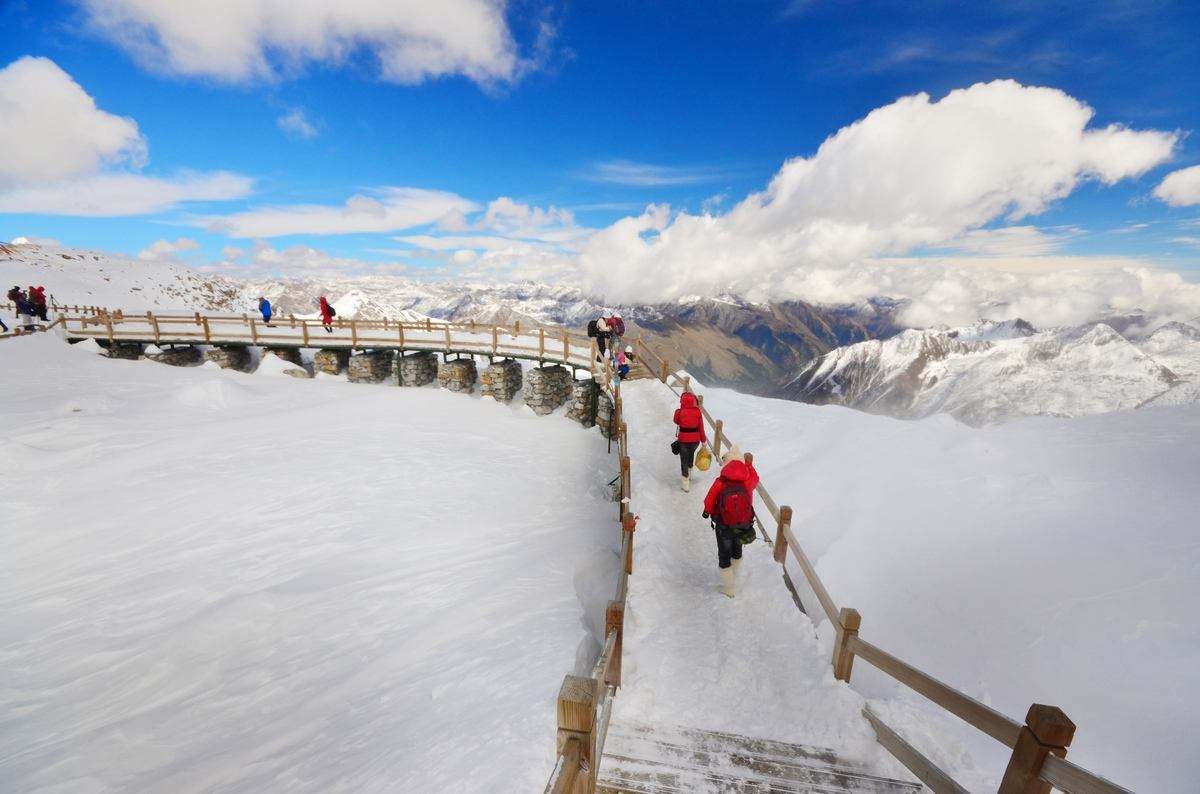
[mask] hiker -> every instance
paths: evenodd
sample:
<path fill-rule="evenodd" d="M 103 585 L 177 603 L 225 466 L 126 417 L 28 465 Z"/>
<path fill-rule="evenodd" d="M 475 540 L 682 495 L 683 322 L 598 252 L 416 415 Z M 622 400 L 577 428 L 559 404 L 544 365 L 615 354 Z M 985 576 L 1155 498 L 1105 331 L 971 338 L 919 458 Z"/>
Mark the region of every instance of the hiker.
<path fill-rule="evenodd" d="M 696 449 L 707 440 L 702 413 L 699 408 L 695 395 L 686 391 L 680 398 L 680 403 L 673 416 L 673 421 L 677 428 L 677 454 L 679 455 L 682 475 L 681 485 L 683 492 L 690 492 L 690 471 L 694 464 Z"/>
<path fill-rule="evenodd" d="M 587 335 L 596 339 L 600 359 L 602 362 L 606 354 L 606 342 L 611 335 L 607 324 L 605 318 L 599 318 L 589 322 L 587 328 Z"/>
<path fill-rule="evenodd" d="M 718 548 L 718 558 L 722 581 L 721 592 L 732 599 L 735 595 L 735 582 L 742 555 L 742 545 L 754 540 L 754 522 L 753 493 L 759 482 L 759 477 L 753 466 L 746 463 L 740 450 L 735 446 L 722 456 L 722 469 L 718 479 L 714 482 L 705 498 L 703 517 L 710 520 L 715 531 Z"/>
<path fill-rule="evenodd" d="M 35 330 L 35 309 L 24 291 L 19 293 L 16 303 L 16 314 L 17 320 L 16 324 L 26 332 L 31 332 Z"/>
<path fill-rule="evenodd" d="M 319 300 L 319 304 L 322 323 L 328 333 L 333 333 L 332 325 L 336 312 L 332 305 L 330 305 L 325 296 L 320 296 Z"/>
<path fill-rule="evenodd" d="M 605 320 L 607 326 L 610 332 L 611 338 L 619 339 L 625 335 L 625 325 L 619 313 L 614 312 L 613 315 Z"/>
<path fill-rule="evenodd" d="M 272 307 L 269 301 L 264 297 L 259 297 L 258 302 L 258 308 L 262 315 L 264 323 L 269 327 L 272 314 Z"/>
<path fill-rule="evenodd" d="M 47 302 L 45 296 L 45 290 L 44 286 L 39 286 L 35 288 L 31 286 L 29 290 L 30 294 L 30 301 L 35 315 L 44 322 L 49 323 Z"/>
<path fill-rule="evenodd" d="M 634 352 L 632 346 L 626 346 L 623 351 L 619 351 L 617 355 L 617 367 L 619 379 L 626 379 L 630 371 L 632 363 L 634 359 Z"/>

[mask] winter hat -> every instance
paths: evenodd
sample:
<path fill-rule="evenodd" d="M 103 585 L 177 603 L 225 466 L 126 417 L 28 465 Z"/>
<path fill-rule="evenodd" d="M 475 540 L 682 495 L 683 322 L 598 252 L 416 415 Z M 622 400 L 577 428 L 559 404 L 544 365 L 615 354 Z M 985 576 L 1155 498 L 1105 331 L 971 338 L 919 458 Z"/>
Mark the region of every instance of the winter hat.
<path fill-rule="evenodd" d="M 631 355 L 634 353 L 634 349 L 631 345 L 627 345 L 624 350 L 624 351 L 627 355 Z"/>
<path fill-rule="evenodd" d="M 721 462 L 723 466 L 734 460 L 743 460 L 743 454 L 737 445 L 734 445 L 721 455 Z"/>
<path fill-rule="evenodd" d="M 603 318 L 597 319 L 597 327 L 599 331 L 604 331 L 608 330 L 608 326 Z"/>

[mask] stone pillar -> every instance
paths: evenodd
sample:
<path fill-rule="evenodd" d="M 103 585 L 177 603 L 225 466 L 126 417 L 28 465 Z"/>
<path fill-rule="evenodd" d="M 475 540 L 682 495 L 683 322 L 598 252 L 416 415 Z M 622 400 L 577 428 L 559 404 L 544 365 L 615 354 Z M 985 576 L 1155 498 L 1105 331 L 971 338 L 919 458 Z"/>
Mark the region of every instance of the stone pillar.
<path fill-rule="evenodd" d="M 571 392 L 571 401 L 567 416 L 587 428 L 595 426 L 599 388 L 595 381 L 589 379 L 573 381 Z"/>
<path fill-rule="evenodd" d="M 251 368 L 251 356 L 248 348 L 243 346 L 230 346 L 226 347 L 215 347 L 205 352 L 204 356 L 206 360 L 216 363 L 220 368 L 248 372 Z"/>
<path fill-rule="evenodd" d="M 141 359 L 143 352 L 143 344 L 139 342 L 129 342 L 121 341 L 119 342 L 113 342 L 108 344 L 108 357 L 113 359 L 136 360 Z"/>
<path fill-rule="evenodd" d="M 264 354 L 272 353 L 283 360 L 304 368 L 304 362 L 299 348 L 293 347 L 263 347 Z"/>
<path fill-rule="evenodd" d="M 395 376 L 397 385 L 408 387 L 419 387 L 433 382 L 438 377 L 438 365 L 436 353 L 425 351 L 402 355 L 398 355 L 395 364 Z"/>
<path fill-rule="evenodd" d="M 604 438 L 609 439 L 613 438 L 617 432 L 614 419 L 614 406 L 612 400 L 607 394 L 601 393 L 597 402 L 597 408 L 596 423 L 600 428 L 601 433 Z"/>
<path fill-rule="evenodd" d="M 554 365 L 530 369 L 526 376 L 524 390 L 525 403 L 538 415 L 546 415 L 565 403 L 572 393 L 572 376 L 570 371 L 562 366 Z"/>
<path fill-rule="evenodd" d="M 146 356 L 150 360 L 174 366 L 188 366 L 198 364 L 202 361 L 202 354 L 198 347 L 190 345 L 183 345 L 166 348 Z"/>
<path fill-rule="evenodd" d="M 522 382 L 522 368 L 518 360 L 508 359 L 490 364 L 484 371 L 480 379 L 482 387 L 481 391 L 483 396 L 491 397 L 500 402 L 509 402 L 521 390 Z"/>
<path fill-rule="evenodd" d="M 475 363 L 473 359 L 460 359 L 441 362 L 438 368 L 437 377 L 438 382 L 441 387 L 457 392 L 473 393 L 475 384 L 477 380 L 477 372 Z"/>
<path fill-rule="evenodd" d="M 347 349 L 320 349 L 314 355 L 313 364 L 315 370 L 336 376 L 348 367 L 351 352 Z"/>
<path fill-rule="evenodd" d="M 348 369 L 348 378 L 350 382 L 369 383 L 378 383 L 386 380 L 391 373 L 393 364 L 394 353 L 389 350 L 373 350 L 354 355 L 349 358 Z"/>

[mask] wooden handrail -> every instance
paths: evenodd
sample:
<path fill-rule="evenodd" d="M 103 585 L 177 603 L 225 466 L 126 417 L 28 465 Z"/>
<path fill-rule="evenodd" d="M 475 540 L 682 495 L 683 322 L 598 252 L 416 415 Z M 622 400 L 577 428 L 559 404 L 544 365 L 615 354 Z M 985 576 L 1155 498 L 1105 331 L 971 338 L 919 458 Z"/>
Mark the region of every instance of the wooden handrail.
<path fill-rule="evenodd" d="M 1079 767 L 1066 759 L 1050 754 L 1045 758 L 1039 776 L 1041 780 L 1068 794 L 1132 794 L 1131 790 L 1127 789 Z"/>
<path fill-rule="evenodd" d="M 582 750 L 582 744 L 578 739 L 572 738 L 566 742 L 561 752 L 557 757 L 555 766 L 543 794 L 569 794 L 573 791 L 576 779 L 581 769 L 580 763 Z"/>
<path fill-rule="evenodd" d="M 968 790 L 955 781 L 945 772 L 888 726 L 868 707 L 864 706 L 862 714 L 874 728 L 878 742 L 922 782 L 937 794 L 969 794 Z"/>

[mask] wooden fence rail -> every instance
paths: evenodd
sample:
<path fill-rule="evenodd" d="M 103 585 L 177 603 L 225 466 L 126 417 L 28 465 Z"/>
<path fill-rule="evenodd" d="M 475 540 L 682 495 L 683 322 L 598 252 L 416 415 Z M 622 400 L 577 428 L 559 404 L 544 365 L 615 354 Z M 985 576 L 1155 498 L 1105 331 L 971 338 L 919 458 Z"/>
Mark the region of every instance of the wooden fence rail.
<path fill-rule="evenodd" d="M 856 656 L 1013 750 L 999 789 L 1000 794 L 1045 794 L 1053 786 L 1070 794 L 1129 794 L 1129 790 L 1064 760 L 1075 725 L 1056 707 L 1033 704 L 1023 725 L 860 638 L 861 618 L 857 610 L 838 607 L 793 533 L 791 507 L 777 505 L 762 480 L 755 491 L 777 524 L 774 557 L 783 567 L 787 582 L 786 558 L 790 551 L 820 607 L 837 632 L 832 663 L 836 678 L 848 682 Z M 863 714 L 874 727 L 879 743 L 935 792 L 957 794 L 966 790 L 868 709 Z M 676 395 L 692 391 L 689 376 L 676 374 L 670 363 L 639 338 L 636 342 L 638 358 Z M 696 395 L 705 420 L 712 429 L 710 445 L 715 457 L 732 446 L 723 421 L 714 417 L 704 403 L 703 395 Z"/>

